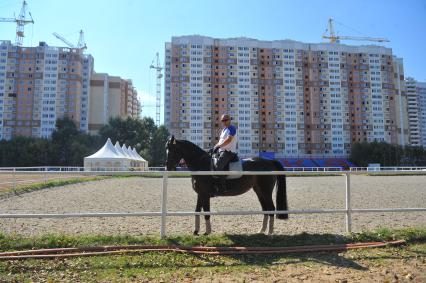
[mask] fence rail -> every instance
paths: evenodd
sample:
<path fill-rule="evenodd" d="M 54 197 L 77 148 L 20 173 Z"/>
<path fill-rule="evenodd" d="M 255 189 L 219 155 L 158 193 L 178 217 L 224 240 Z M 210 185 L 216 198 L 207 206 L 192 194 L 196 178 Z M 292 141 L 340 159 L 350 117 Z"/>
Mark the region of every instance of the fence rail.
<path fill-rule="evenodd" d="M 89 168 L 81 167 L 76 167 L 54 166 L 40 166 L 36 167 L 0 167 L 0 172 L 22 171 L 41 172 L 53 171 L 62 172 L 98 172 L 110 172 L 117 171 L 122 172 L 123 170 L 117 167 L 105 167 L 99 168 L 95 170 Z M 343 171 L 342 167 L 287 167 L 283 170 L 292 172 L 295 171 L 313 171 L 317 172 L 332 171 Z M 144 171 L 142 172 L 151 171 L 165 171 L 165 167 L 150 167 L 146 168 L 142 167 L 130 167 L 129 170 L 125 170 L 126 172 L 137 171 Z M 189 171 L 187 168 L 177 167 L 177 171 Z"/>
<path fill-rule="evenodd" d="M 374 213 L 397 212 L 426 212 L 426 207 L 414 208 L 380 208 L 362 209 L 352 208 L 351 197 L 351 175 L 359 175 L 367 173 L 371 174 L 416 172 L 426 175 L 426 167 L 381 167 L 387 169 L 370 171 L 365 169 L 344 171 L 245 171 L 241 172 L 237 171 L 153 171 L 77 171 L 79 175 L 87 176 L 108 175 L 119 175 L 124 174 L 137 176 L 162 175 L 161 207 L 160 211 L 134 212 L 119 212 L 61 213 L 54 213 L 8 214 L 6 213 L 0 214 L 0 218 L 63 218 L 86 217 L 161 217 L 160 235 L 162 237 L 166 236 L 166 227 L 167 217 L 205 215 L 253 215 L 276 214 L 345 214 L 345 224 L 346 232 L 350 233 L 352 230 L 352 213 Z M 208 212 L 168 211 L 167 206 L 168 194 L 168 181 L 169 177 L 185 175 L 197 176 L 198 175 L 284 175 L 291 174 L 304 176 L 328 174 L 345 177 L 345 209 L 323 209 L 301 210 L 271 211 L 216 211 Z M 20 175 L 33 174 L 38 174 L 46 176 L 63 174 L 70 175 L 77 172 L 73 171 L 42 171 L 20 170 L 12 169 L 14 170 L 0 170 L 0 177 L 5 174 L 13 174 L 13 179 Z M 394 170 L 389 170 L 392 168 L 401 168 Z"/>
<path fill-rule="evenodd" d="M 116 167 L 102 167 L 102 169 L 94 170 L 89 169 L 84 167 L 62 166 L 38 166 L 34 167 L 0 167 L 0 173 L 3 172 L 24 171 L 35 172 L 49 172 L 53 171 L 58 172 L 103 172 L 101 173 L 110 172 L 130 172 L 134 171 L 151 172 L 165 171 L 165 167 L 150 167 L 146 168 L 140 167 L 132 167 L 127 170 L 123 171 Z M 287 172 L 333 172 L 333 171 L 340 172 L 348 171 L 355 172 L 393 171 L 426 171 L 426 167 L 416 166 L 389 166 L 385 167 L 351 167 L 347 170 L 345 170 L 341 167 L 286 167 L 283 169 Z M 181 171 L 190 172 L 187 168 L 178 167 L 176 170 Z"/>

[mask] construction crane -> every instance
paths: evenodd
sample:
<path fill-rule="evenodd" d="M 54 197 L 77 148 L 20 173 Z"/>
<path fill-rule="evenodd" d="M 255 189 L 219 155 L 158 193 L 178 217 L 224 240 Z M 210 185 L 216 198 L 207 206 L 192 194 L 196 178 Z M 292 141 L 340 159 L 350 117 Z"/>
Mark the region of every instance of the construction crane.
<path fill-rule="evenodd" d="M 23 45 L 24 31 L 24 26 L 31 23 L 34 24 L 34 21 L 30 12 L 28 12 L 29 15 L 31 19 L 27 19 L 26 17 L 27 7 L 27 2 L 24 0 L 18 17 L 10 18 L 0 18 L 0 22 L 16 22 L 17 25 L 16 30 L 16 38 L 15 43 L 18 47 Z"/>
<path fill-rule="evenodd" d="M 84 38 L 84 34 L 83 30 L 80 30 L 79 35 L 79 40 L 77 46 L 76 46 L 62 36 L 55 32 L 53 34 L 54 36 L 63 42 L 69 47 L 72 48 L 76 48 L 80 50 L 81 51 L 85 49 L 87 49 Z"/>
<path fill-rule="evenodd" d="M 157 51 L 156 56 L 153 60 L 151 66 L 150 64 L 150 69 L 155 69 L 156 71 L 156 120 L 155 120 L 157 125 L 159 126 L 160 124 L 160 117 L 161 97 L 161 80 L 163 76 L 162 73 L 163 67 L 161 67 L 159 56 L 159 54 Z M 156 61 L 156 65 L 154 65 L 155 59 Z"/>
<path fill-rule="evenodd" d="M 327 39 L 329 39 L 331 43 L 339 43 L 341 39 L 342 40 L 357 40 L 366 41 L 385 42 L 389 42 L 389 40 L 385 38 L 377 38 L 362 36 L 363 37 L 355 36 L 344 36 L 336 35 L 334 31 L 334 26 L 333 22 L 336 22 L 331 17 L 328 21 L 328 27 L 325 32 L 325 33 L 322 37 L 322 38 Z M 329 31 L 329 35 L 325 34 Z M 342 25 L 344 24 L 339 23 Z"/>

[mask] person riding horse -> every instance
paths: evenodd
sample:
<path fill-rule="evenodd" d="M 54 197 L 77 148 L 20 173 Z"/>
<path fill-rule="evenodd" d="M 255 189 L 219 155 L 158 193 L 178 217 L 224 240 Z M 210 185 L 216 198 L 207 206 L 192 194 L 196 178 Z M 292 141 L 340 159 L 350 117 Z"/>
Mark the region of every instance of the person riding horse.
<path fill-rule="evenodd" d="M 268 234 L 272 234 L 274 230 L 274 210 L 281 211 L 281 213 L 276 214 L 278 219 L 288 219 L 288 214 L 282 212 L 288 209 L 286 187 L 286 177 L 284 174 L 268 175 L 243 175 L 238 178 L 226 180 L 228 191 L 218 194 L 213 185 L 217 182 L 216 177 L 209 175 L 201 175 L 197 174 L 191 176 L 191 182 L 193 190 L 197 193 L 196 212 L 210 212 L 210 198 L 218 196 L 235 196 L 243 194 L 253 189 L 258 198 L 263 211 L 268 211 L 272 213 L 264 215 L 260 233 L 264 233 L 267 228 L 269 218 L 269 227 Z M 173 135 L 166 143 L 165 148 L 167 157 L 166 162 L 166 167 L 167 171 L 175 171 L 178 164 L 184 160 L 190 171 L 211 171 L 211 156 L 204 150 L 195 144 L 189 141 L 175 139 Z M 279 171 L 284 172 L 284 166 L 277 160 L 262 159 L 258 157 L 246 158 L 242 164 L 242 171 Z M 210 215 L 204 215 L 205 220 L 206 234 L 210 234 L 212 230 L 211 228 Z M 195 215 L 195 225 L 194 234 L 198 235 L 200 228 L 200 215 Z M 273 192 L 276 184 L 276 207 L 273 201 Z"/>
<path fill-rule="evenodd" d="M 238 141 L 235 126 L 231 125 L 231 117 L 227 114 L 223 114 L 221 118 L 221 122 L 223 123 L 224 127 L 221 133 L 220 138 L 217 144 L 213 148 L 210 152 L 214 153 L 218 152 L 217 156 L 217 160 L 214 166 L 214 170 L 219 171 L 224 171 L 227 165 L 232 161 L 237 160 L 237 143 Z M 227 190 L 226 185 L 226 177 L 227 176 L 223 175 L 218 176 L 220 183 L 215 185 L 216 195 L 224 192 Z"/>

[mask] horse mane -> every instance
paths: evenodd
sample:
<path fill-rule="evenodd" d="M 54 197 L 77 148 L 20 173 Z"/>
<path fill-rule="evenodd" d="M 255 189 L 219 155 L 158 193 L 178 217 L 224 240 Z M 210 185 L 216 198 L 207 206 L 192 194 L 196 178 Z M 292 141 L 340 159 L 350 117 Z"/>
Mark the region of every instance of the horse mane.
<path fill-rule="evenodd" d="M 204 154 L 208 154 L 205 151 L 195 144 L 187 140 L 176 140 L 177 142 L 188 146 L 191 147 L 191 150 L 195 151 L 199 154 L 201 155 Z"/>
<path fill-rule="evenodd" d="M 187 140 L 176 140 L 177 144 L 178 144 L 182 145 L 181 150 L 184 146 L 186 152 L 191 154 L 184 160 L 186 161 L 188 166 L 192 165 L 198 167 L 192 169 L 196 170 L 201 170 L 199 169 L 209 170 L 210 162 L 210 157 L 207 152 L 195 144 Z M 188 157 L 190 156 L 191 158 Z"/>

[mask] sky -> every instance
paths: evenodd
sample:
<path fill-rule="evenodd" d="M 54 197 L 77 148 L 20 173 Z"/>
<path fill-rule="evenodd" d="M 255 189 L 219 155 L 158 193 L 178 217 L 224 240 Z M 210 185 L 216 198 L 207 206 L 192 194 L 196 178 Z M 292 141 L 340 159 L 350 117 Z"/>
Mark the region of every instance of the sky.
<path fill-rule="evenodd" d="M 161 62 L 164 63 L 164 44 L 176 36 L 196 34 L 220 38 L 237 37 L 241 36 L 265 40 L 273 40 L 288 39 L 310 43 L 323 42 L 322 36 L 327 28 L 327 22 L 330 17 L 336 20 L 335 30 L 341 35 L 380 37 L 387 37 L 392 42 L 379 44 L 392 48 L 395 55 L 404 59 L 405 77 L 411 76 L 420 81 L 426 81 L 426 0 L 363 0 L 341 1 L 233 0 L 179 0 L 158 1 L 137 0 L 27 0 L 29 9 L 36 24 L 26 26 L 24 46 L 36 46 L 40 40 L 52 46 L 65 46 L 51 34 L 55 31 L 76 45 L 78 41 L 78 33 L 80 29 L 84 30 L 88 53 L 92 54 L 95 59 L 95 71 L 102 72 L 132 80 L 139 94 L 143 106 L 142 115 L 155 118 L 155 71 L 149 68 L 155 56 L 156 52 L 160 53 Z M 14 13 L 18 14 L 23 0 L 0 0 L 0 17 L 13 17 Z M 15 40 L 15 23 L 0 23 L 0 40 Z M 378 43 L 362 41 L 346 41 L 341 43 L 361 45 Z M 163 104 L 161 109 L 163 122 Z"/>

